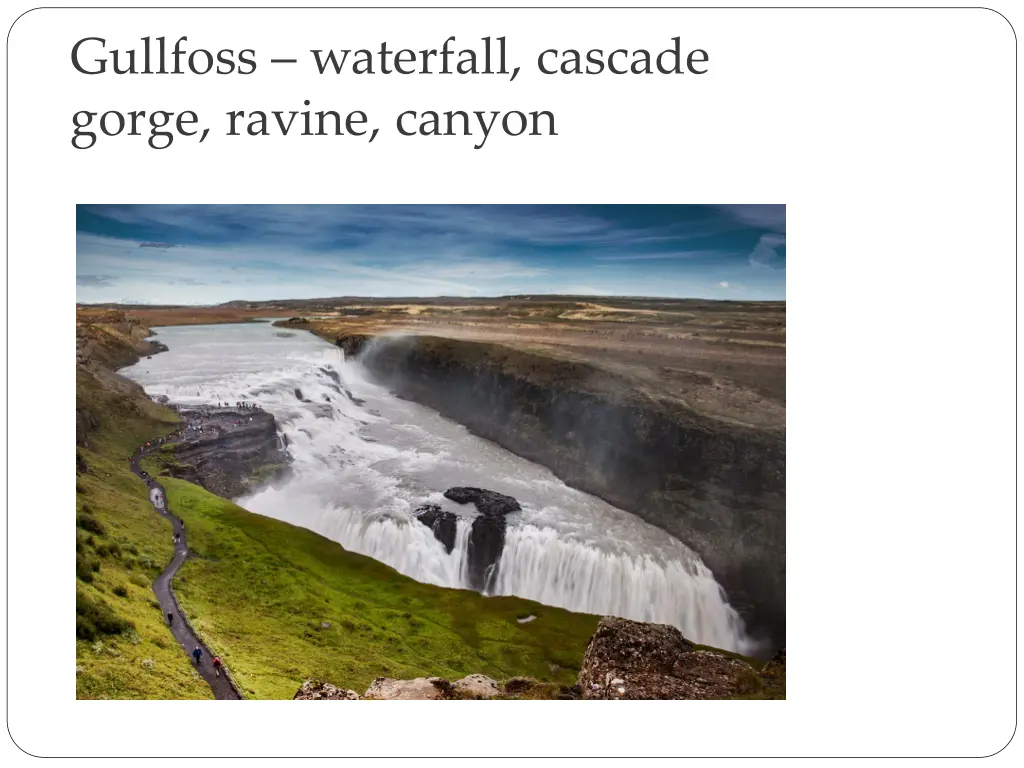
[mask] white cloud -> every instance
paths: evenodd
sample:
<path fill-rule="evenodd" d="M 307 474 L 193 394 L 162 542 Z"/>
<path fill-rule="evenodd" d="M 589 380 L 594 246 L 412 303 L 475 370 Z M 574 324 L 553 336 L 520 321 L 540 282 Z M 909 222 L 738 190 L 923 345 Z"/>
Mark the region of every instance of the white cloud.
<path fill-rule="evenodd" d="M 145 246 L 142 242 L 81 233 L 77 236 L 78 282 L 77 300 L 85 302 L 117 301 L 128 295 L 148 295 L 151 300 L 163 303 L 214 303 L 235 299 L 261 300 L 355 295 L 376 296 L 487 295 L 538 290 L 550 271 L 509 258 L 468 257 L 452 250 L 430 253 L 388 253 L 360 248 L 342 251 L 309 251 L 300 247 L 231 245 L 217 246 L 182 245 L 166 249 Z"/>
<path fill-rule="evenodd" d="M 750 265 L 757 267 L 766 267 L 774 269 L 785 267 L 785 257 L 779 252 L 779 248 L 784 247 L 786 243 L 786 236 L 779 234 L 764 234 L 759 240 L 749 257 Z"/>
<path fill-rule="evenodd" d="M 654 260 L 673 260 L 697 258 L 720 258 L 728 255 L 722 251 L 696 250 L 694 251 L 681 251 L 608 255 L 599 255 L 594 257 L 594 261 L 631 261 Z"/>
<path fill-rule="evenodd" d="M 720 287 L 728 289 L 730 285 L 728 281 L 720 281 L 718 284 Z"/>

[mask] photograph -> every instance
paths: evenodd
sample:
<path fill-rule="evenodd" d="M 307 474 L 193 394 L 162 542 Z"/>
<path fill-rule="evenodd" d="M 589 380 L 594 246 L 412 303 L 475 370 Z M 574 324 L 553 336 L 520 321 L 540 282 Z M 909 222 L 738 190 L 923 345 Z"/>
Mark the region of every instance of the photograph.
<path fill-rule="evenodd" d="M 785 204 L 76 205 L 76 699 L 491 700 L 786 699 L 786 208 Z"/>

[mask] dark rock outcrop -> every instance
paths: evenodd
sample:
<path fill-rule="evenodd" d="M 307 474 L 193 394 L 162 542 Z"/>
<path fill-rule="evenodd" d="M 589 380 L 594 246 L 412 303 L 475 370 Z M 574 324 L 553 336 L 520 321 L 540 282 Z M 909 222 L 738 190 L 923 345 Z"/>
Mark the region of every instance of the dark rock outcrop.
<path fill-rule="evenodd" d="M 468 559 L 467 568 L 470 587 L 483 593 L 487 591 L 495 578 L 504 545 L 506 524 L 502 517 L 482 515 L 475 519 L 472 525 L 468 545 Z"/>
<path fill-rule="evenodd" d="M 450 512 L 443 510 L 436 504 L 426 504 L 419 507 L 415 513 L 418 520 L 432 530 L 436 539 L 444 545 L 446 552 L 450 554 L 453 550 L 456 536 L 456 524 L 457 516 Z"/>
<path fill-rule="evenodd" d="M 775 646 L 785 645 L 785 431 L 749 426 L 704 415 L 678 402 L 648 398 L 614 374 L 589 365 L 524 352 L 499 345 L 423 336 L 375 337 L 353 334 L 335 340 L 348 356 L 359 354 L 360 361 L 399 396 L 424 404 L 516 454 L 547 467 L 568 484 L 595 495 L 670 532 L 693 548 L 709 567 L 753 632 L 770 636 Z"/>
<path fill-rule="evenodd" d="M 168 439 L 177 463 L 168 468 L 172 475 L 201 485 L 208 490 L 226 498 L 236 498 L 285 473 L 290 459 L 278 437 L 276 423 L 273 416 L 265 411 L 208 411 L 204 409 L 181 409 L 180 414 L 186 426 L 181 433 Z M 188 425 L 202 426 L 202 430 L 188 429 Z"/>
<path fill-rule="evenodd" d="M 330 367 L 323 367 L 318 370 L 323 373 L 327 376 L 336 384 L 340 386 L 340 376 L 337 371 Z"/>
<path fill-rule="evenodd" d="M 86 461 L 80 453 L 76 453 L 76 472 L 79 474 L 83 474 L 88 472 L 88 465 Z"/>
<path fill-rule="evenodd" d="M 714 651 L 698 649 L 674 627 L 605 617 L 601 621 L 586 650 L 578 681 L 584 699 L 725 699 L 745 695 L 760 684 L 760 678 L 756 670 L 744 661 Z"/>
<path fill-rule="evenodd" d="M 450 500 L 462 504 L 473 503 L 481 514 L 492 516 L 503 516 L 509 513 L 521 510 L 521 506 L 515 498 L 489 490 L 472 487 L 454 487 L 445 491 L 443 495 Z"/>
<path fill-rule="evenodd" d="M 490 587 L 496 574 L 504 544 L 506 526 L 505 515 L 522 509 L 517 500 L 512 497 L 488 490 L 474 487 L 453 487 L 444 492 L 444 497 L 461 504 L 473 503 L 479 513 L 471 525 L 468 547 L 468 561 L 467 566 L 471 588 L 485 593 Z M 436 538 L 444 545 L 447 552 L 451 553 L 454 547 L 457 528 L 457 516 L 435 504 L 423 504 L 416 510 L 415 515 L 420 522 L 432 529 Z"/>
<path fill-rule="evenodd" d="M 495 578 L 504 544 L 506 526 L 505 515 L 521 509 L 519 503 L 512 497 L 484 489 L 471 487 L 455 487 L 445 491 L 444 496 L 450 500 L 463 504 L 473 503 L 480 514 L 472 523 L 469 540 L 467 569 L 471 588 L 483 592 L 487 591 Z"/>
<path fill-rule="evenodd" d="M 371 339 L 373 337 L 363 334 L 350 334 L 336 339 L 336 345 L 342 349 L 346 356 L 353 356 L 361 352 Z"/>

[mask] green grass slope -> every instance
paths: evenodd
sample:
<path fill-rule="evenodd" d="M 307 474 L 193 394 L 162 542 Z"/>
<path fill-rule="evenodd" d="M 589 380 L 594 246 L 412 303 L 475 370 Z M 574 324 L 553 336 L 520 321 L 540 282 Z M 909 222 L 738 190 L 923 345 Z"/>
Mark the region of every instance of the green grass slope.
<path fill-rule="evenodd" d="M 304 529 L 253 514 L 188 482 L 164 477 L 171 510 L 185 520 L 193 556 L 182 569 L 173 587 L 191 623 L 215 652 L 223 657 L 248 698 L 291 698 L 303 680 L 313 676 L 362 693 L 374 677 L 459 676 L 480 672 L 500 679 L 524 674 L 555 684 L 574 684 L 583 653 L 599 619 L 514 598 L 487 598 L 470 591 L 444 589 L 415 582 L 392 569 Z M 78 698 L 213 698 L 169 632 L 150 585 L 172 557 L 171 525 L 152 510 L 143 484 L 131 473 L 128 457 L 139 444 L 176 428 L 175 412 L 151 402 L 138 387 L 104 369 L 78 365 L 76 401 L 79 423 L 76 498 L 76 692 Z M 516 621 L 529 613 L 539 617 L 525 625 Z"/>
<path fill-rule="evenodd" d="M 403 678 L 438 675 L 452 679 L 479 672 L 500 679 L 520 675 L 570 685 L 575 682 L 582 656 L 599 619 L 515 598 L 488 598 L 471 591 L 445 589 L 421 584 L 372 559 L 344 550 L 341 546 L 312 532 L 251 513 L 186 481 L 163 478 L 171 509 L 184 519 L 194 557 L 183 568 L 175 584 L 176 593 L 195 629 L 225 660 L 246 695 L 257 698 L 290 698 L 304 679 L 314 677 L 362 692 L 376 676 Z M 537 619 L 522 625 L 516 620 L 532 613 Z"/>
<path fill-rule="evenodd" d="M 171 430 L 175 416 L 170 410 L 158 407 L 127 387 L 113 388 L 104 373 L 78 367 L 77 394 L 79 409 L 86 405 L 99 423 L 76 450 L 80 459 L 76 485 L 76 694 L 79 699 L 157 698 L 162 699 L 213 698 L 208 685 L 198 677 L 167 627 L 150 585 L 172 556 L 171 525 L 152 511 L 145 486 L 131 472 L 127 456 L 145 437 Z"/>

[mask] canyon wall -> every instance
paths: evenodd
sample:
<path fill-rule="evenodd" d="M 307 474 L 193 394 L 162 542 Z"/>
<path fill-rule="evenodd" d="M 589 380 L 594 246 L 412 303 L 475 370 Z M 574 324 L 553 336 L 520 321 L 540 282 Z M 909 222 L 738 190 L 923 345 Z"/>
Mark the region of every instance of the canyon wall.
<path fill-rule="evenodd" d="M 425 405 L 518 455 L 548 467 L 566 483 L 597 496 L 672 533 L 701 555 L 753 631 L 780 647 L 785 644 L 785 439 L 783 431 L 760 429 L 702 416 L 676 402 L 651 397 L 614 375 L 588 365 L 515 350 L 498 345 L 421 336 L 378 337 L 350 334 L 334 340 L 350 357 L 355 355 L 380 381 L 400 396 Z"/>

